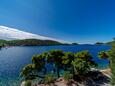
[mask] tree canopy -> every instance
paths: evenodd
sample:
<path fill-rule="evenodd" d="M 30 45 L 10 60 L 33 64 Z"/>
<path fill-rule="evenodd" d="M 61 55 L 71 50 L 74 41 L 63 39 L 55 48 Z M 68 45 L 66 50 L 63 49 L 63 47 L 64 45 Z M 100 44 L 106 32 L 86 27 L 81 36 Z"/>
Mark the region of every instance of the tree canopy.
<path fill-rule="evenodd" d="M 35 54 L 32 58 L 32 64 L 30 64 L 26 66 L 23 68 L 21 73 L 22 77 L 24 77 L 26 80 L 27 78 L 30 79 L 30 77 L 35 78 L 40 76 L 39 72 L 43 72 L 44 69 L 45 73 L 44 71 L 44 78 L 47 73 L 46 67 L 47 63 L 53 63 L 51 64 L 55 65 L 56 71 L 53 72 L 56 73 L 58 78 L 60 77 L 60 70 L 67 71 L 68 71 L 74 75 L 76 75 L 81 74 L 79 75 L 85 74 L 89 72 L 92 66 L 95 66 L 96 62 L 94 61 L 93 60 L 91 54 L 87 51 L 83 51 L 75 53 L 69 52 L 65 52 L 61 50 L 53 50 L 46 52 L 36 55 Z"/>

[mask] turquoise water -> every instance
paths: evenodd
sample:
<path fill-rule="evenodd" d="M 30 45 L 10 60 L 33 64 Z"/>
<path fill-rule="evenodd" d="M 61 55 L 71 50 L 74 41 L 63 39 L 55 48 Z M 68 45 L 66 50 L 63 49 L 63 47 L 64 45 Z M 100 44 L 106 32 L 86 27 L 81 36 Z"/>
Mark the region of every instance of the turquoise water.
<path fill-rule="evenodd" d="M 20 71 L 26 64 L 31 63 L 31 58 L 34 54 L 38 54 L 44 52 L 44 51 L 48 51 L 54 49 L 60 49 L 66 51 L 74 52 L 75 53 L 79 51 L 85 50 L 89 50 L 92 55 L 93 55 L 93 58 L 97 63 L 98 61 L 99 67 L 103 68 L 108 66 L 108 61 L 106 60 L 104 60 L 97 58 L 97 53 L 100 51 L 104 50 L 108 50 L 112 47 L 108 46 L 102 45 L 70 45 L 72 46 L 65 45 L 61 45 L 59 46 L 28 46 L 18 47 L 14 47 L 4 48 L 0 50 L 0 86 L 19 86 L 20 81 L 19 78 L 19 73 Z"/>

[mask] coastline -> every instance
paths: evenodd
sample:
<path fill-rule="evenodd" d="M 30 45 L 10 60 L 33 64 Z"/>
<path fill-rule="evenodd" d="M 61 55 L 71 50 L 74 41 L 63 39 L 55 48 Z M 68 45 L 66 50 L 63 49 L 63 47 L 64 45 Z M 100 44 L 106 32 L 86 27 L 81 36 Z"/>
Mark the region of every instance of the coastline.
<path fill-rule="evenodd" d="M 111 69 L 110 68 L 107 68 L 107 69 L 100 69 L 100 70 L 97 70 L 95 69 L 95 71 L 98 71 L 101 72 L 103 74 L 103 80 L 97 80 L 97 81 L 93 81 L 93 79 L 90 78 L 87 78 L 88 80 L 85 81 L 84 82 L 79 82 L 72 79 L 71 80 L 67 81 L 63 77 L 61 77 L 52 83 L 49 83 L 49 84 L 35 84 L 31 86 L 93 86 L 94 85 L 94 86 L 111 86 L 109 82 L 106 82 L 106 79 L 105 78 L 110 79 L 111 78 Z M 25 82 L 23 81 L 22 84 L 20 86 L 24 86 L 24 84 Z M 103 81 L 103 82 L 100 82 L 100 81 Z M 105 80 L 104 82 L 103 80 Z M 87 82 L 87 85 L 86 85 Z M 94 71 L 94 70 L 93 71 Z"/>
<path fill-rule="evenodd" d="M 33 50 L 37 51 L 38 49 L 37 47 L 36 50 L 34 48 Z M 72 50 L 73 49 L 75 49 L 75 45 L 74 48 L 72 46 Z M 32 50 L 30 47 L 30 52 L 32 52 Z M 79 45 L 79 46 L 83 47 L 81 46 L 85 46 L 83 45 Z M 17 57 L 13 54 L 11 54 L 15 56 L 13 57 Z M 61 82 L 56 82 L 58 84 Z M 7 49 L 8 51 L 7 52 L 11 49 Z M 94 45 L 89 45 L 92 46 Z M 12 47 L 14 46 L 9 46 Z M 6 53 L 5 50 L 4 52 Z M 22 56 L 23 58 L 23 53 Z M 21 82 L 18 84 L 19 85 Z M 20 47 L 20 46 L 19 45 L 19 47 Z M 22 47 L 23 47 L 23 46 L 22 45 Z M 89 47 L 89 46 L 88 45 L 88 47 Z M 64 48 L 65 50 L 65 47 Z M 68 47 L 67 46 L 67 48 L 68 48 Z M 13 47 L 13 49 L 14 49 L 14 48 Z M 62 49 L 63 49 L 63 48 L 62 47 Z M 76 49 L 77 49 L 77 48 L 76 47 Z M 15 49 L 15 51 L 16 51 L 16 50 Z M 105 69 L 104 68 L 104 70 L 105 70 Z M 77 82 L 76 81 L 76 83 L 77 83 Z M 13 83 L 12 82 L 12 84 L 13 84 Z M 79 84 L 80 84 L 80 83 L 79 82 Z M 60 86 L 60 85 L 59 84 L 59 86 Z M 77 45 L 77 46 L 78 46 L 78 45 Z"/>
<path fill-rule="evenodd" d="M 111 78 L 111 73 L 112 75 L 111 70 L 110 68 L 106 68 L 108 69 L 103 69 L 99 71 L 103 73 L 103 74 L 109 78 Z"/>

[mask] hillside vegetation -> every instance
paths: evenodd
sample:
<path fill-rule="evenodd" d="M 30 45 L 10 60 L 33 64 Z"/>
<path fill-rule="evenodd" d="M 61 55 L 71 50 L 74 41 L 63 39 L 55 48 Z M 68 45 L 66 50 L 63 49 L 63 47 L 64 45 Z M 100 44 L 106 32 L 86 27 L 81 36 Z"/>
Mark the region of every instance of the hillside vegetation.
<path fill-rule="evenodd" d="M 115 41 L 113 41 L 109 43 L 112 45 L 112 48 L 110 52 L 109 51 L 110 57 L 110 66 L 112 71 L 112 75 L 111 82 L 112 86 L 115 86 Z"/>
<path fill-rule="evenodd" d="M 107 44 L 111 45 L 115 45 L 115 40 L 112 41 L 107 43 Z"/>
<path fill-rule="evenodd" d="M 0 40 L 0 44 L 1 48 L 3 46 L 31 46 L 44 45 L 60 45 L 62 43 L 55 41 L 49 40 L 45 40 L 31 39 L 26 39 L 22 40 L 8 40 L 10 41 L 4 40 Z"/>
<path fill-rule="evenodd" d="M 115 39 L 112 41 L 107 43 L 107 44 L 112 46 L 112 48 L 108 53 L 108 54 L 110 58 L 110 67 L 112 72 L 111 81 L 112 86 L 115 86 Z"/>

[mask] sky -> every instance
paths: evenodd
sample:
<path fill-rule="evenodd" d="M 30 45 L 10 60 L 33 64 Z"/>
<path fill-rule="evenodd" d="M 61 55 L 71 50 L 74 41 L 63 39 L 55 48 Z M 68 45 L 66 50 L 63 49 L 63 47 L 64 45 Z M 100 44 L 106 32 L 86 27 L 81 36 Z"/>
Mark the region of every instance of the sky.
<path fill-rule="evenodd" d="M 68 41 L 68 42 L 87 43 L 104 42 L 111 41 L 114 36 L 115 38 L 115 0 L 0 0 L 0 25 L 15 28 L 24 31 L 33 33 L 54 38 L 61 40 Z"/>

